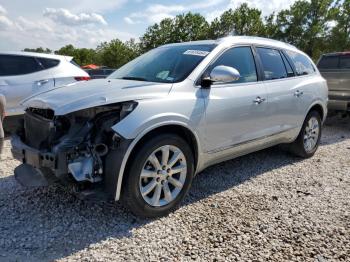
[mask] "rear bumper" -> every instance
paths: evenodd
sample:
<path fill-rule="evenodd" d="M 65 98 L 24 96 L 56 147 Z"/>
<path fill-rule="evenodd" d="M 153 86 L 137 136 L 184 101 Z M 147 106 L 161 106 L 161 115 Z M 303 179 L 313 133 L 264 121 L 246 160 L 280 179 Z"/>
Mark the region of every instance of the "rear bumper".
<path fill-rule="evenodd" d="M 350 100 L 349 102 L 347 101 L 331 100 L 329 100 L 328 103 L 328 109 L 331 111 L 350 111 Z"/>
<path fill-rule="evenodd" d="M 349 92 L 339 91 L 331 91 L 330 89 L 329 94 L 328 109 L 332 111 L 350 111 L 350 94 Z"/>

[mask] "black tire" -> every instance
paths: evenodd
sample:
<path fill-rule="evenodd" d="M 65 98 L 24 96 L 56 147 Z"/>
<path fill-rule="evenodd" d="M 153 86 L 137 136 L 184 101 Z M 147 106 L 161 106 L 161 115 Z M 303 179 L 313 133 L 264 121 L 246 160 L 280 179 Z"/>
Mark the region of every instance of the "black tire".
<path fill-rule="evenodd" d="M 123 180 L 122 197 L 122 201 L 131 212 L 137 216 L 147 218 L 152 218 L 166 215 L 176 209 L 179 204 L 187 194 L 191 186 L 194 174 L 194 159 L 192 151 L 187 142 L 176 134 L 162 134 L 147 141 L 139 148 L 131 161 L 124 182 Z M 186 159 L 187 169 L 186 179 L 181 190 L 175 198 L 169 203 L 163 206 L 152 206 L 146 202 L 141 194 L 139 186 L 141 173 L 148 158 L 155 150 L 166 145 L 170 145 L 175 146 L 181 150 Z"/>
<path fill-rule="evenodd" d="M 316 111 L 311 111 L 306 117 L 301 130 L 296 140 L 292 143 L 291 143 L 289 148 L 291 153 L 292 153 L 297 156 L 304 158 L 309 158 L 313 156 L 317 150 L 320 142 L 320 140 L 322 133 L 322 123 L 320 114 Z M 305 149 L 304 138 L 305 130 L 309 121 L 309 120 L 314 117 L 317 121 L 319 126 L 319 131 L 317 140 L 316 144 L 313 148 L 313 149 L 309 151 Z"/>

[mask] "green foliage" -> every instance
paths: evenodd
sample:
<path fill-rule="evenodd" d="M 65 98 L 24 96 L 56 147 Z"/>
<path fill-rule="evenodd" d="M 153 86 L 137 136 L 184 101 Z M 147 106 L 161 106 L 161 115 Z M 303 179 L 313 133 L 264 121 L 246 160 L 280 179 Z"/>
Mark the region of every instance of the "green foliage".
<path fill-rule="evenodd" d="M 342 1 L 338 1 L 335 8 L 333 10 L 333 16 L 334 20 L 330 21 L 336 25 L 332 28 L 328 37 L 328 50 L 336 50 L 341 51 L 350 50 L 350 0 L 346 0 Z"/>
<path fill-rule="evenodd" d="M 178 15 L 173 19 L 168 18 L 164 19 L 158 24 L 157 23 L 152 26 L 148 27 L 145 34 L 141 38 L 141 50 L 144 52 L 164 44 L 200 40 L 206 39 L 208 34 L 209 27 L 208 23 L 202 15 L 198 14 L 194 14 L 190 12 L 190 13 Z"/>
<path fill-rule="evenodd" d="M 277 29 L 272 36 L 272 37 L 295 45 L 312 57 L 318 57 L 326 45 L 325 40 L 329 30 L 328 23 L 333 17 L 333 13 L 332 0 L 315 0 L 307 1 L 304 0 L 295 2 L 290 8 L 278 13 L 275 21 L 275 25 Z"/>
<path fill-rule="evenodd" d="M 113 68 L 118 68 L 133 59 L 139 54 L 138 47 L 134 41 L 135 40 L 131 40 L 125 43 L 117 39 L 111 40 L 113 41 L 101 43 L 97 48 L 97 54 L 99 63 L 106 66 Z"/>
<path fill-rule="evenodd" d="M 76 62 L 80 65 L 84 65 L 91 64 L 96 62 L 97 54 L 95 50 L 94 49 L 80 48 L 76 48 L 72 45 L 67 45 L 56 51 L 55 52 L 56 54 L 70 56 L 74 57 L 75 62 Z"/>
<path fill-rule="evenodd" d="M 218 18 L 214 19 L 210 26 L 209 34 L 210 38 L 214 38 L 223 37 L 229 35 L 241 35 L 260 36 L 264 35 L 265 28 L 264 27 L 264 23 L 261 15 L 261 11 L 255 8 L 251 8 L 245 3 L 234 10 L 230 9 L 226 11 Z"/>
<path fill-rule="evenodd" d="M 192 13 L 180 14 L 173 18 L 167 18 L 149 27 L 139 41 L 131 40 L 123 42 L 118 39 L 102 43 L 95 49 L 77 48 L 71 45 L 64 46 L 55 53 L 74 57 L 77 63 L 84 65 L 92 63 L 117 68 L 143 53 L 164 44 L 207 39 L 214 39 L 230 35 L 249 35 L 267 37 L 293 44 L 316 60 L 322 52 L 350 50 L 350 0 L 298 0 L 289 8 L 262 18 L 261 10 L 249 7 L 246 3 L 241 4 L 238 8 L 225 11 L 221 16 L 215 19 L 209 24 L 202 15 Z M 52 53 L 50 49 L 40 47 L 35 49 L 26 48 L 25 51 Z"/>

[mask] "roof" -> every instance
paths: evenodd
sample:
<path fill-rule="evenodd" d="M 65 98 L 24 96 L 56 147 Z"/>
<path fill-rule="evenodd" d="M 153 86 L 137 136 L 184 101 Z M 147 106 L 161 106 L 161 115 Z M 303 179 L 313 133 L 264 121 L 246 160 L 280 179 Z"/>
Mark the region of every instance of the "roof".
<path fill-rule="evenodd" d="M 168 44 L 164 46 L 174 46 L 191 44 L 206 45 L 215 44 L 219 45 L 221 44 L 225 45 L 230 44 L 248 44 L 265 45 L 291 50 L 298 50 L 296 47 L 290 44 L 275 40 L 267 38 L 258 37 L 252 36 L 227 36 L 229 37 L 220 38 L 216 40 L 208 40 L 194 41 L 178 43 Z"/>
<path fill-rule="evenodd" d="M 0 51 L 0 54 L 3 55 L 14 55 L 25 56 L 38 57 L 55 59 L 64 60 L 62 59 L 70 61 L 74 58 L 70 56 L 57 55 L 53 54 L 39 53 L 34 52 L 18 51 L 5 51 L 7 52 Z"/>
<path fill-rule="evenodd" d="M 297 51 L 301 52 L 294 46 L 290 44 L 279 41 L 272 39 L 260 37 L 252 36 L 230 36 L 226 37 L 220 38 L 216 40 L 206 40 L 177 43 L 164 45 L 167 46 L 172 46 L 189 45 L 187 44 L 196 45 L 209 45 L 213 44 L 220 45 L 224 45 L 245 44 L 266 45 L 278 48 L 281 48 L 289 50 Z"/>

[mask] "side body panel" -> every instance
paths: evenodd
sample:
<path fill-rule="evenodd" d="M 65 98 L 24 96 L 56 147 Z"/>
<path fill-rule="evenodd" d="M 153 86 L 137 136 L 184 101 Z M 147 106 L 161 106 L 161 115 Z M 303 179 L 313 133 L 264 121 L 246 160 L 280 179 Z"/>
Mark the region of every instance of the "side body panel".
<path fill-rule="evenodd" d="M 213 86 L 209 89 L 201 89 L 205 98 L 205 113 L 206 125 L 204 128 L 206 132 L 205 147 L 205 152 L 219 151 L 237 144 L 269 135 L 271 135 L 270 124 L 266 121 L 267 99 L 266 87 L 260 82 L 251 82 L 253 83 L 231 84 Z M 258 96 L 266 100 L 260 104 L 253 102 Z"/>
<path fill-rule="evenodd" d="M 189 130 L 195 136 L 197 143 L 198 159 L 202 159 L 203 150 L 202 143 L 205 137 L 204 126 L 204 113 L 205 107 L 204 98 L 200 89 L 193 87 L 193 82 L 189 80 L 185 80 L 184 82 L 173 85 L 172 90 L 167 97 L 142 100 L 138 100 L 139 104 L 133 112 L 120 122 L 111 128 L 125 139 L 132 139 L 133 141 L 126 152 L 119 171 L 114 175 L 118 176 L 118 181 L 115 200 L 119 200 L 124 171 L 128 159 L 133 149 L 143 136 L 156 128 L 167 125 L 174 125 L 181 126 Z"/>
<path fill-rule="evenodd" d="M 0 77 L 0 93 L 5 95 L 7 101 L 6 114 L 10 116 L 13 115 L 24 114 L 24 108 L 19 103 L 24 99 L 32 95 L 41 93 L 54 88 L 54 80 L 49 70 L 44 70 L 30 74 L 11 76 L 6 76 Z"/>

